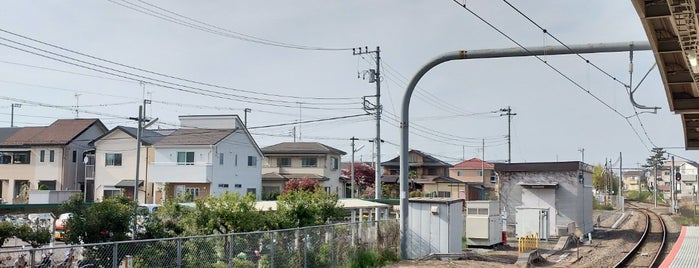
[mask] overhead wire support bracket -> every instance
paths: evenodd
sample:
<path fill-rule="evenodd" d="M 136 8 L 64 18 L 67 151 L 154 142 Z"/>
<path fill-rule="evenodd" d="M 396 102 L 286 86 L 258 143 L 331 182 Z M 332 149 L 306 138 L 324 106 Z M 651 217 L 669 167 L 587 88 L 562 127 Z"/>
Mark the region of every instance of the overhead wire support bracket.
<path fill-rule="evenodd" d="M 646 111 L 635 114 L 637 115 L 641 113 L 648 113 L 657 114 L 657 110 L 662 108 L 660 107 L 651 107 L 639 104 L 635 100 L 633 95 L 650 73 L 657 65 L 657 63 L 653 64 L 634 88 L 632 90 L 633 66 L 633 58 L 634 44 L 633 42 L 629 44 L 629 83 L 630 84 L 626 85 L 627 89 L 627 93 L 629 94 L 629 98 L 632 105 L 636 108 L 646 110 L 653 110 L 652 112 Z"/>

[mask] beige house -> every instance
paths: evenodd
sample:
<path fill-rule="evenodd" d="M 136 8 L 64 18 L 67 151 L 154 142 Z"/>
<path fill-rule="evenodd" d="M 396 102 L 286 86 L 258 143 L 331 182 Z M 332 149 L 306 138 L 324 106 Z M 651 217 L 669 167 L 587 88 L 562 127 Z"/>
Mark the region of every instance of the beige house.
<path fill-rule="evenodd" d="M 494 168 L 494 164 L 482 160 L 478 158 L 472 158 L 456 164 L 450 168 L 449 173 L 450 177 L 454 178 L 467 183 L 473 188 L 480 190 L 485 190 L 485 196 L 496 200 L 498 192 L 497 176 L 495 176 Z M 468 200 L 475 200 L 484 199 L 480 195 L 482 191 L 469 191 Z"/>
<path fill-rule="evenodd" d="M 273 145 L 261 149 L 264 155 L 262 170 L 262 179 L 263 195 L 282 191 L 286 182 L 290 179 L 309 178 L 319 181 L 324 190 L 329 193 L 337 193 L 340 198 L 345 198 L 345 181 L 341 181 L 341 168 L 340 170 L 341 156 L 347 154 L 343 151 L 317 142 L 285 142 Z"/>
<path fill-rule="evenodd" d="M 117 194 L 123 194 L 133 200 L 135 182 L 136 166 L 136 145 L 137 129 L 133 127 L 118 126 L 89 143 L 95 147 L 94 160 L 88 163 L 88 169 L 93 168 L 95 172 L 88 172 L 87 181 L 95 183 L 88 183 L 88 196 L 88 201 L 99 201 Z M 154 156 L 153 144 L 163 138 L 163 133 L 173 132 L 169 130 L 144 130 L 142 134 L 142 141 L 139 174 L 139 203 L 152 203 L 154 195 L 153 183 L 148 181 L 147 165 L 153 162 Z"/>
<path fill-rule="evenodd" d="M 107 129 L 99 119 L 60 119 L 48 126 L 12 128 L 0 128 L 0 196 L 2 203 L 13 204 L 28 202 L 28 194 L 30 190 L 67 190 L 82 191 L 85 180 L 85 166 L 83 162 L 84 156 L 92 148 L 87 144 L 95 138 L 105 133 Z"/>
<path fill-rule="evenodd" d="M 631 170 L 627 171 L 623 171 L 623 186 L 624 190 L 629 191 L 638 191 L 639 189 L 639 184 L 645 177 L 645 171 L 641 170 Z"/>
<path fill-rule="evenodd" d="M 411 184 L 409 188 L 411 192 L 420 191 L 424 196 L 441 197 L 449 197 L 467 199 L 468 188 L 467 183 L 449 176 L 449 169 L 454 166 L 419 150 L 411 150 L 409 153 L 409 167 L 410 173 L 409 178 Z M 381 164 L 383 170 L 382 183 L 387 185 L 391 185 L 395 191 L 391 191 L 395 194 L 399 184 L 400 157 L 397 157 Z"/>

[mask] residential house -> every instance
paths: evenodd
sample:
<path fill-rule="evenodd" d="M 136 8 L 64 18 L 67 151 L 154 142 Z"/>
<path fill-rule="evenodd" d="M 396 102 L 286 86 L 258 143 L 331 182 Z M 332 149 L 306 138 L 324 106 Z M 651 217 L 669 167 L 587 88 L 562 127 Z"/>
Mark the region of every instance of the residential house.
<path fill-rule="evenodd" d="M 308 178 L 313 179 L 318 181 L 326 192 L 331 193 L 337 193 L 340 198 L 344 198 L 346 193 L 346 182 L 341 179 L 341 168 L 340 170 L 341 156 L 347 154 L 343 151 L 317 142 L 285 142 L 265 147 L 261 149 L 264 155 L 262 170 L 262 185 L 264 194 L 271 194 L 283 191 L 286 181 L 291 179 Z"/>
<path fill-rule="evenodd" d="M 623 186 L 625 191 L 638 191 L 639 189 L 639 185 L 641 181 L 645 180 L 645 171 L 641 170 L 631 170 L 627 171 L 623 171 Z"/>
<path fill-rule="evenodd" d="M 699 164 L 695 162 L 690 162 L 681 162 L 680 163 L 676 162 L 677 169 L 680 174 L 680 183 L 678 188 L 679 192 L 678 195 L 678 199 L 693 200 L 697 200 L 697 187 L 699 184 L 699 178 L 698 174 Z"/>
<path fill-rule="evenodd" d="M 539 222 L 539 229 L 540 237 L 557 236 L 567 236 L 571 226 L 579 227 L 585 233 L 593 232 L 592 199 L 592 167 L 579 161 L 565 162 L 508 163 L 495 163 L 495 171 L 498 175 L 501 186 L 501 192 L 500 205 L 506 218 L 508 234 L 526 235 L 523 230 L 516 230 L 516 225 L 531 222 Z M 538 213 L 529 214 L 532 210 Z"/>
<path fill-rule="evenodd" d="M 91 167 L 95 172 L 88 172 L 87 181 L 94 181 L 88 184 L 87 201 L 99 201 L 117 194 L 123 194 L 133 200 L 134 194 L 136 167 L 136 149 L 137 129 L 133 127 L 118 126 L 89 143 L 95 147 L 94 160 L 88 159 L 88 171 Z M 152 130 L 144 129 L 141 134 L 141 140 L 139 170 L 139 204 L 153 203 L 154 191 L 153 183 L 148 179 L 148 165 L 153 162 L 155 153 L 153 144 L 164 137 L 163 133 L 168 134 L 173 130 Z"/>
<path fill-rule="evenodd" d="M 12 128 L 0 128 L 0 191 L 3 204 L 27 203 L 29 191 L 41 189 L 52 190 L 82 190 L 85 179 L 83 159 L 84 154 L 92 148 L 87 144 L 95 138 L 105 133 L 107 129 L 99 119 L 60 119 L 47 126 Z"/>
<path fill-rule="evenodd" d="M 467 194 L 471 195 L 467 189 L 467 183 L 449 176 L 449 169 L 453 167 L 451 164 L 447 163 L 419 150 L 409 150 L 409 168 L 410 192 L 420 191 L 423 195 L 435 197 L 448 197 L 459 198 L 469 200 Z M 381 180 L 383 184 L 391 185 L 393 189 L 391 194 L 396 195 L 398 190 L 400 165 L 400 156 L 399 156 L 381 164 L 383 171 Z M 476 194 L 472 194 L 471 198 L 475 195 L 480 197 L 483 191 L 480 191 Z"/>
<path fill-rule="evenodd" d="M 194 115 L 180 117 L 181 128 L 166 135 L 152 145 L 154 151 L 153 160 L 148 166 L 148 181 L 154 183 L 155 191 L 155 202 L 160 203 L 164 199 L 181 196 L 194 199 L 206 197 L 210 195 L 218 195 L 224 192 L 234 192 L 244 195 L 250 193 L 255 194 L 259 200 L 261 192 L 261 168 L 260 161 L 263 156 L 261 151 L 252 137 L 240 119 L 237 115 Z"/>
<path fill-rule="evenodd" d="M 493 199 L 497 199 L 498 190 L 497 189 L 497 177 L 494 172 L 494 164 L 482 160 L 477 158 L 472 158 L 456 164 L 449 169 L 449 176 L 458 180 L 465 182 L 474 187 L 470 187 L 471 191 L 469 191 L 467 200 Z M 481 189 L 485 189 L 486 198 L 482 198 L 480 195 Z"/>

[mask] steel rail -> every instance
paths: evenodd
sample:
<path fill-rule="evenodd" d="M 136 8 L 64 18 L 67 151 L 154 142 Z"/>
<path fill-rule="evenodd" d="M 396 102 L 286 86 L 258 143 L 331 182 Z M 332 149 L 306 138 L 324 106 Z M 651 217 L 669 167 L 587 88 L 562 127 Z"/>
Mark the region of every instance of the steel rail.
<path fill-rule="evenodd" d="M 646 225 L 643 234 L 639 240 L 629 252 L 625 255 L 623 259 L 613 266 L 614 268 L 621 267 L 626 267 L 629 262 L 635 257 L 639 249 L 643 246 L 646 241 L 647 236 L 650 231 L 651 213 L 659 220 L 662 230 L 662 240 L 660 241 L 660 245 L 652 261 L 648 267 L 657 267 L 656 263 L 657 263 L 665 245 L 667 234 L 666 227 L 664 221 L 661 216 L 654 212 L 650 210 L 634 205 L 628 204 L 632 207 L 642 213 L 646 216 Z"/>

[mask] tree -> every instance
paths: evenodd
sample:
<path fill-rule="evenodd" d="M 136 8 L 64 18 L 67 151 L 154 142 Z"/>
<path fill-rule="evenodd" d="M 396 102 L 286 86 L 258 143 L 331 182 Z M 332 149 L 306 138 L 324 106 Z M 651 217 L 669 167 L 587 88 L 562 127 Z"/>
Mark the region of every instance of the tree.
<path fill-rule="evenodd" d="M 2 246 L 7 239 L 14 237 L 16 231 L 16 227 L 15 226 L 12 222 L 6 221 L 0 221 L 0 247 L 3 247 Z"/>
<path fill-rule="evenodd" d="M 360 189 L 364 189 L 375 184 L 375 169 L 371 166 L 365 163 L 354 163 L 354 173 L 355 183 Z M 341 171 L 343 177 L 351 178 L 351 169 L 344 169 Z"/>
<path fill-rule="evenodd" d="M 305 178 L 297 179 L 292 179 L 288 180 L 285 184 L 284 191 L 283 189 L 282 194 L 284 194 L 290 191 L 306 190 L 307 191 L 315 191 L 318 186 L 319 188 L 320 184 L 317 180 L 316 180 L 308 178 L 309 177 L 303 177 Z"/>
<path fill-rule="evenodd" d="M 46 227 L 35 226 L 33 227 L 28 224 L 24 224 L 16 228 L 16 237 L 29 244 L 33 248 L 38 248 L 42 246 L 50 243 L 52 235 L 51 231 Z"/>
<path fill-rule="evenodd" d="M 658 175 L 658 169 L 661 168 L 664 162 L 664 161 L 668 159 L 665 157 L 666 151 L 662 148 L 654 147 L 651 152 L 653 154 L 646 159 L 646 163 L 643 167 L 654 171 L 655 177 L 656 179 Z M 655 184 L 654 187 L 658 187 Z"/>
<path fill-rule="evenodd" d="M 301 227 L 324 224 L 328 221 L 334 221 L 344 216 L 344 209 L 338 206 L 338 195 L 327 193 L 320 188 L 320 186 L 316 186 L 313 190 L 302 188 L 295 190 L 287 190 L 278 197 L 277 205 L 276 220 L 278 224 L 277 228 L 292 228 Z"/>
<path fill-rule="evenodd" d="M 196 200 L 196 210 L 192 213 L 195 219 L 199 230 L 203 231 L 204 234 L 219 233 L 224 234 L 238 232 L 247 232 L 260 230 L 262 226 L 263 220 L 260 212 L 255 208 L 256 199 L 255 195 L 249 194 L 241 197 L 238 193 L 232 193 L 226 192 L 219 196 L 210 196 L 205 199 Z"/>
<path fill-rule="evenodd" d="M 118 196 L 106 199 L 101 202 L 95 203 L 88 207 L 83 203 L 83 199 L 81 195 L 75 195 L 63 204 L 62 208 L 66 211 L 74 213 L 72 217 L 66 221 L 66 236 L 69 243 L 77 244 L 81 242 L 88 243 L 95 243 L 127 240 L 131 237 L 127 234 L 131 231 L 132 222 L 136 205 L 135 202 L 123 196 Z"/>

